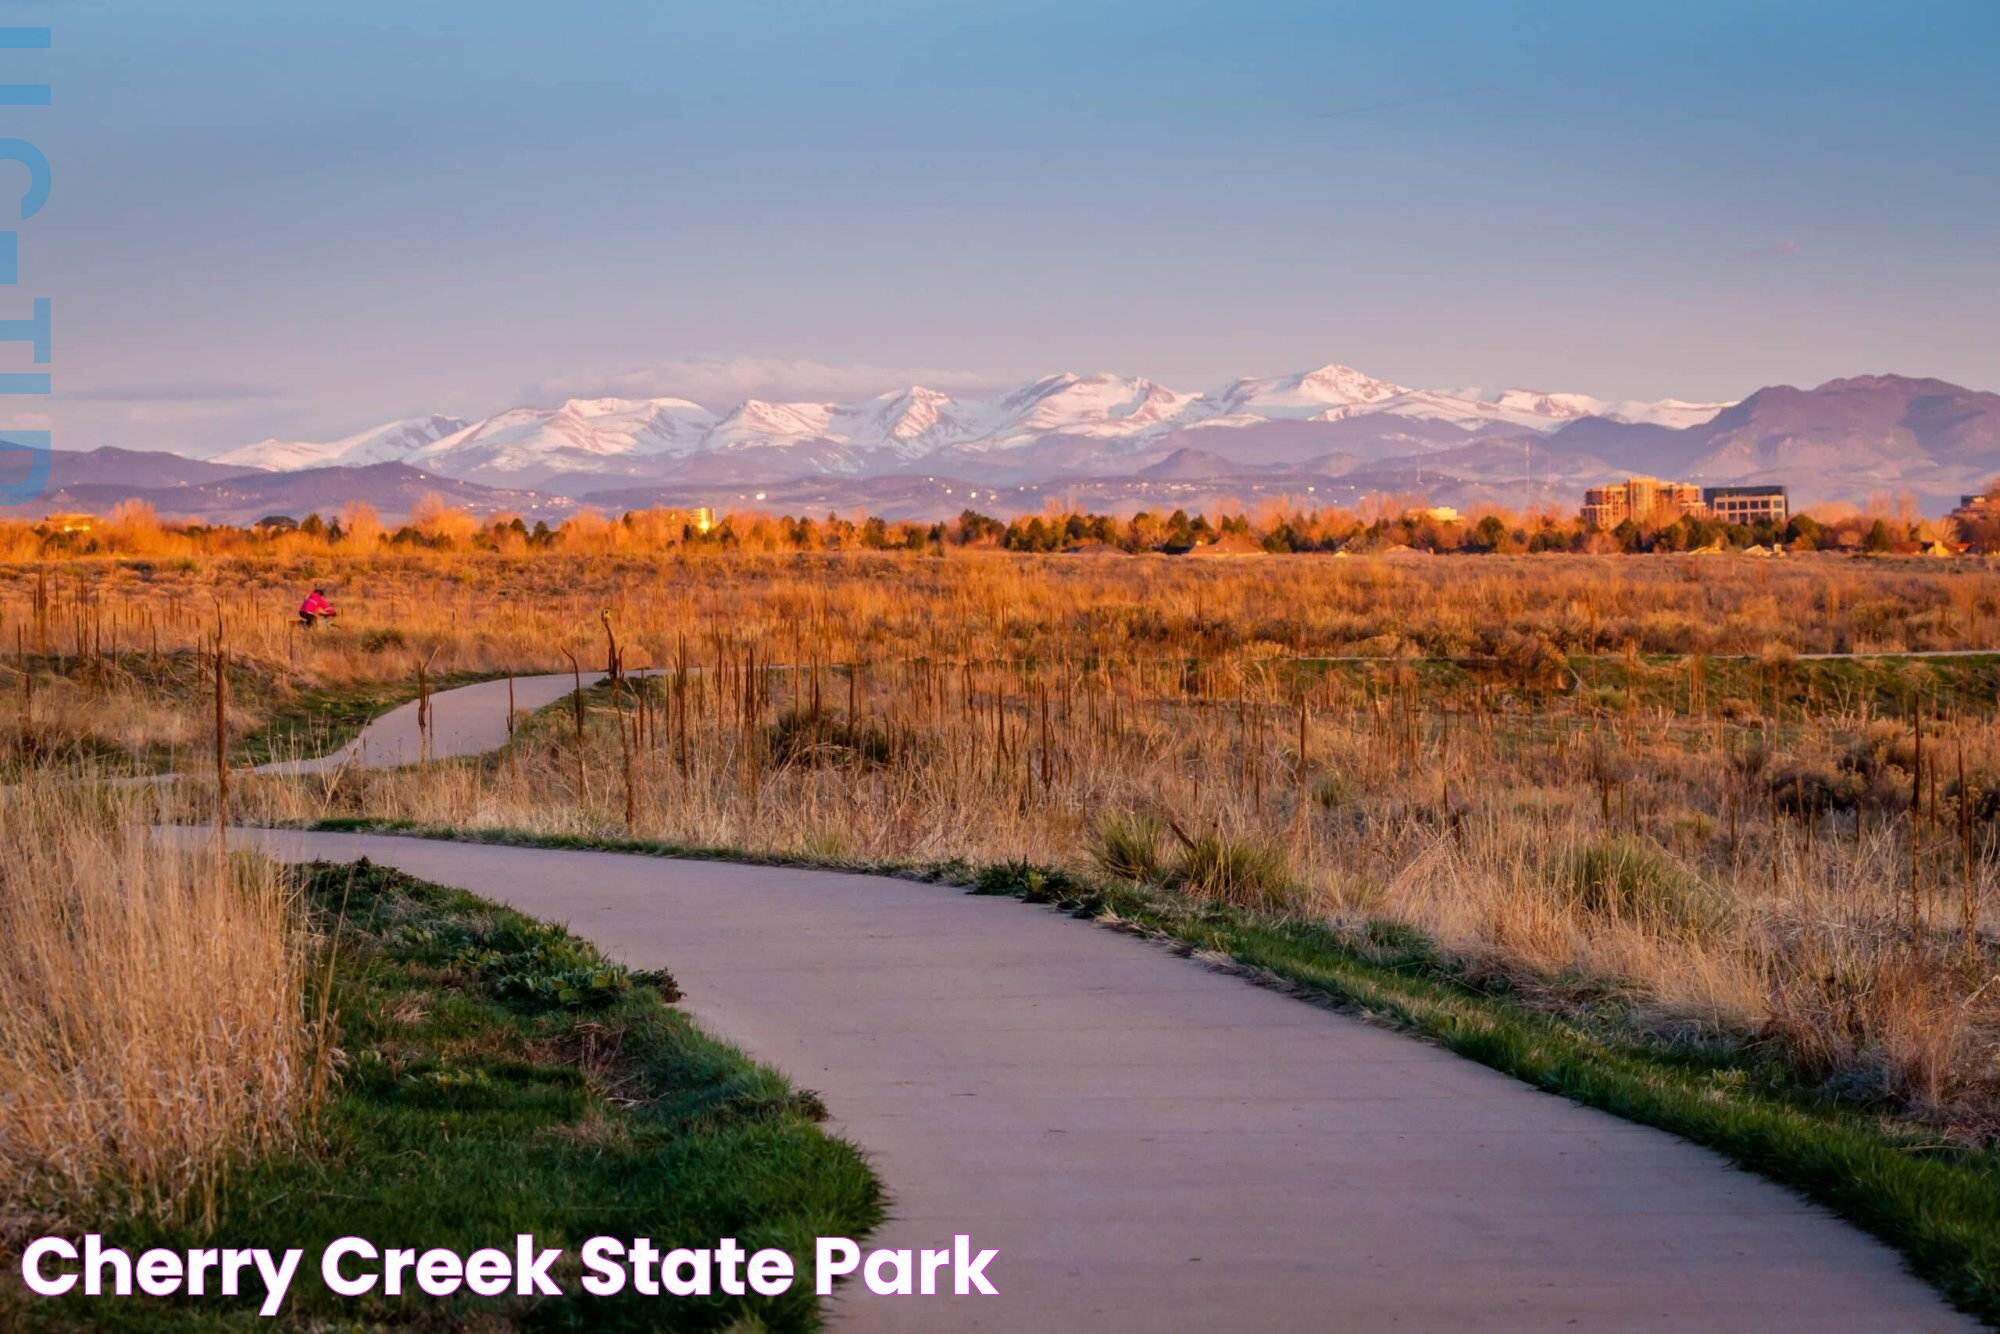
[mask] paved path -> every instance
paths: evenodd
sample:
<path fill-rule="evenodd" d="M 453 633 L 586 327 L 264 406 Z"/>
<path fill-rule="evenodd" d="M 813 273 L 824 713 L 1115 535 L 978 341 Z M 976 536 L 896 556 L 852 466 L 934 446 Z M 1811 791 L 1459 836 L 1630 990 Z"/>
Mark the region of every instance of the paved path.
<path fill-rule="evenodd" d="M 283 858 L 372 859 L 566 922 L 628 964 L 671 968 L 701 1022 L 824 1096 L 840 1130 L 869 1151 L 891 1195 L 891 1217 L 874 1244 L 932 1246 L 961 1231 L 997 1249 L 998 1298 L 885 1299 L 850 1286 L 833 1307 L 837 1330 L 1198 1331 L 1527 1329 L 1903 1331 L 1969 1327 L 1880 1245 L 1795 1196 L 1680 1140 L 1544 1094 L 1439 1049 L 1244 983 L 1138 939 L 1015 903 L 887 877 L 362 835 L 242 831 Z M 439 738 L 494 736 L 468 706 L 494 696 L 485 684 L 440 695 Z"/>
<path fill-rule="evenodd" d="M 503 678 L 444 691 L 431 695 L 432 725 L 432 759 L 484 753 L 504 745 L 508 738 L 507 717 L 510 683 Z M 394 708 L 368 724 L 354 740 L 324 756 L 267 763 L 249 770 L 255 773 L 290 774 L 321 772 L 349 765 L 384 768 L 418 763 L 421 759 L 417 703 L 413 701 Z M 555 702 L 575 688 L 572 673 L 517 677 L 511 684 L 516 712 L 531 712 Z M 604 679 L 605 673 L 585 672 L 581 680 L 586 687 Z"/>

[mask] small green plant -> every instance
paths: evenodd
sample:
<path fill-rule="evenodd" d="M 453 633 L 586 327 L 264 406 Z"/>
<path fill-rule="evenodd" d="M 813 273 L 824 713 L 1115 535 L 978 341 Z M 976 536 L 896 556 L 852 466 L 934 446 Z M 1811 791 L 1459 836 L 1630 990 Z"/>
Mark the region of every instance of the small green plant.
<path fill-rule="evenodd" d="M 1086 886 L 1078 884 L 1066 873 L 1058 869 L 1039 867 L 1025 861 L 1012 861 L 981 866 L 973 878 L 970 890 L 975 894 L 1018 897 L 1029 903 L 1053 903 L 1077 906 L 1087 905 L 1093 898 Z"/>
<path fill-rule="evenodd" d="M 1119 879 L 1144 884 L 1157 883 L 1163 874 L 1160 847 L 1163 831 L 1158 819 L 1143 815 L 1113 815 L 1102 820 L 1096 828 L 1092 849 L 1094 860 L 1105 873 Z"/>
<path fill-rule="evenodd" d="M 603 959 L 594 948 L 554 924 L 522 919 L 508 921 L 463 943 L 450 961 L 454 967 L 476 977 L 491 996 L 524 1013 L 536 1013 L 557 1009 L 603 1009 L 640 987 L 657 991 L 667 1000 L 677 999 L 681 993 L 672 978 L 663 971 L 637 973 Z"/>

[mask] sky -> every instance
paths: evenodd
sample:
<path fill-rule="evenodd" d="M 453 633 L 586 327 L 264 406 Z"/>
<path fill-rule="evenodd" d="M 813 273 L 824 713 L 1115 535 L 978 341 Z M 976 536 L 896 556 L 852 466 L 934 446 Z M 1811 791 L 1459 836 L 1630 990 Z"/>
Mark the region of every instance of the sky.
<path fill-rule="evenodd" d="M 1891 370 L 2000 390 L 2000 3 L 1695 3 L 957 3 L 952 0 L 733 0 L 729 3 L 451 4 L 0 0 L 0 23 L 51 26 L 49 52 L 0 51 L 9 78 L 49 77 L 49 107 L 0 107 L 0 135 L 31 138 L 52 162 L 50 203 L 22 231 L 18 316 L 33 295 L 52 299 L 54 395 L 45 405 L 58 449 L 116 445 L 207 454 L 265 437 L 328 439 L 392 418 L 438 411 L 467 417 L 582 393 L 679 394 L 722 407 L 745 396 L 853 397 L 913 382 L 969 392 L 1064 369 L 1139 374 L 1191 390 L 1338 361 L 1405 384 L 1575 390 L 1610 397 L 1733 399 L 1761 385 Z"/>

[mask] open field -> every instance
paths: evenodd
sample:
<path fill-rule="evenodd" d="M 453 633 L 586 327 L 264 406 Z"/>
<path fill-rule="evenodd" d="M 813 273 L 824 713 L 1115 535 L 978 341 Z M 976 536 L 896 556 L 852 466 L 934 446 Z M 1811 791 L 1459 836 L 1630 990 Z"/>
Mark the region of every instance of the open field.
<path fill-rule="evenodd" d="M 286 567 L 222 561 L 165 568 L 103 562 L 0 567 L 0 633 L 15 644 L 0 764 L 44 776 L 213 770 L 216 623 L 224 655 L 223 732 L 233 760 L 328 748 L 367 713 L 450 680 L 604 667 L 615 648 L 629 676 L 520 719 L 512 742 L 493 756 L 294 777 L 231 775 L 229 809 L 239 822 L 413 827 L 585 844 L 628 840 L 844 866 L 957 866 L 1128 887 L 1150 902 L 1231 913 L 1279 959 L 1294 933 L 1498 1005 L 1536 1053 L 1541 1020 L 1739 1093 L 1861 1127 L 1990 1182 L 2000 1131 L 2000 654 L 2000 577 L 1981 564 L 1809 558 L 1188 559 L 955 555 L 412 557 Z M 296 589 L 315 579 L 343 609 L 338 626 L 306 636 L 290 624 Z M 215 780 L 190 776 L 160 793 L 185 819 L 212 818 Z"/>
<path fill-rule="evenodd" d="M 536 720 L 498 760 L 422 770 L 237 782 L 241 815 L 276 821 L 354 818 L 649 837 L 850 861 L 954 858 L 1087 867 L 1366 931 L 1394 923 L 1547 1002 L 1666 1040 L 1739 1043 L 1818 1073 L 1831 1093 L 1924 1118 L 1983 1144 L 2000 1128 L 1991 878 L 2000 805 L 1999 658 L 1812 660 L 1799 654 L 1978 650 L 2000 639 L 2000 577 L 1977 566 L 1844 560 L 1213 560 L 878 556 L 644 561 L 555 556 L 361 561 L 324 576 L 346 616 L 312 636 L 292 628 L 285 599 L 306 573 L 239 564 L 169 569 L 86 562 L 0 573 L 0 624 L 27 652 L 9 748 L 115 767 L 203 769 L 215 709 L 201 657 L 219 614 L 230 669 L 224 720 L 234 759 L 329 748 L 359 716 L 435 685 L 503 672 L 603 666 L 614 634 L 627 669 L 654 673 L 636 686 Z M 1364 655 L 1449 661 L 1313 661 Z"/>
<path fill-rule="evenodd" d="M 1796 653 L 1992 649 L 2000 638 L 2000 571 L 1986 561 L 1813 555 L 1761 560 L 1732 556 L 1300 558 L 1094 554 L 1038 557 L 950 547 L 919 553 L 854 552 L 819 555 L 579 553 L 566 548 L 529 554 L 288 552 L 279 557 L 209 557 L 168 560 L 64 559 L 0 563 L 0 648 L 66 656 L 172 652 L 205 644 L 220 614 L 234 652 L 335 680 L 407 674 L 410 659 L 438 651 L 441 672 L 559 666 L 561 649 L 596 649 L 599 610 L 611 610 L 636 655 L 667 662 L 677 638 L 725 633 L 776 650 L 795 637 L 833 662 L 917 656 L 1016 658 L 1078 651 L 1245 650 L 1294 655 L 1456 656 L 1496 651 L 1510 634 L 1539 634 L 1563 652 L 1757 654 L 1779 645 Z M 332 636 L 298 632 L 291 610 L 316 582 L 344 612 Z"/>

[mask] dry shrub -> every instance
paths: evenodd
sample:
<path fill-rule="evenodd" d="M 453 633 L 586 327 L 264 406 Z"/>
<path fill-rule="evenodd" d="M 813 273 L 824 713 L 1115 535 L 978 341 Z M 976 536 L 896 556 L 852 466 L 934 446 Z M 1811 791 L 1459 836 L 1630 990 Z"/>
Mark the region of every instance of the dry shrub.
<path fill-rule="evenodd" d="M 167 1216 L 209 1204 L 218 1174 L 232 1158 L 289 1144 L 316 1065 L 303 1006 L 302 936 L 289 889 L 270 863 L 154 843 L 142 795 L 33 781 L 0 791 L 0 824 L 10 835 L 0 847 L 0 1216 L 46 1221 L 137 1211 Z"/>
<path fill-rule="evenodd" d="M 890 761 L 889 737 L 879 728 L 850 723 L 841 716 L 797 708 L 785 710 L 767 730 L 767 744 L 776 762 L 796 764 L 858 764 L 878 766 Z"/>
<path fill-rule="evenodd" d="M 1866 785 L 1861 777 L 1854 773 L 1808 762 L 1796 762 L 1773 770 L 1768 779 L 1770 797 L 1779 810 L 1796 817 L 1811 815 L 1818 816 L 1853 810 L 1866 794 Z"/>

